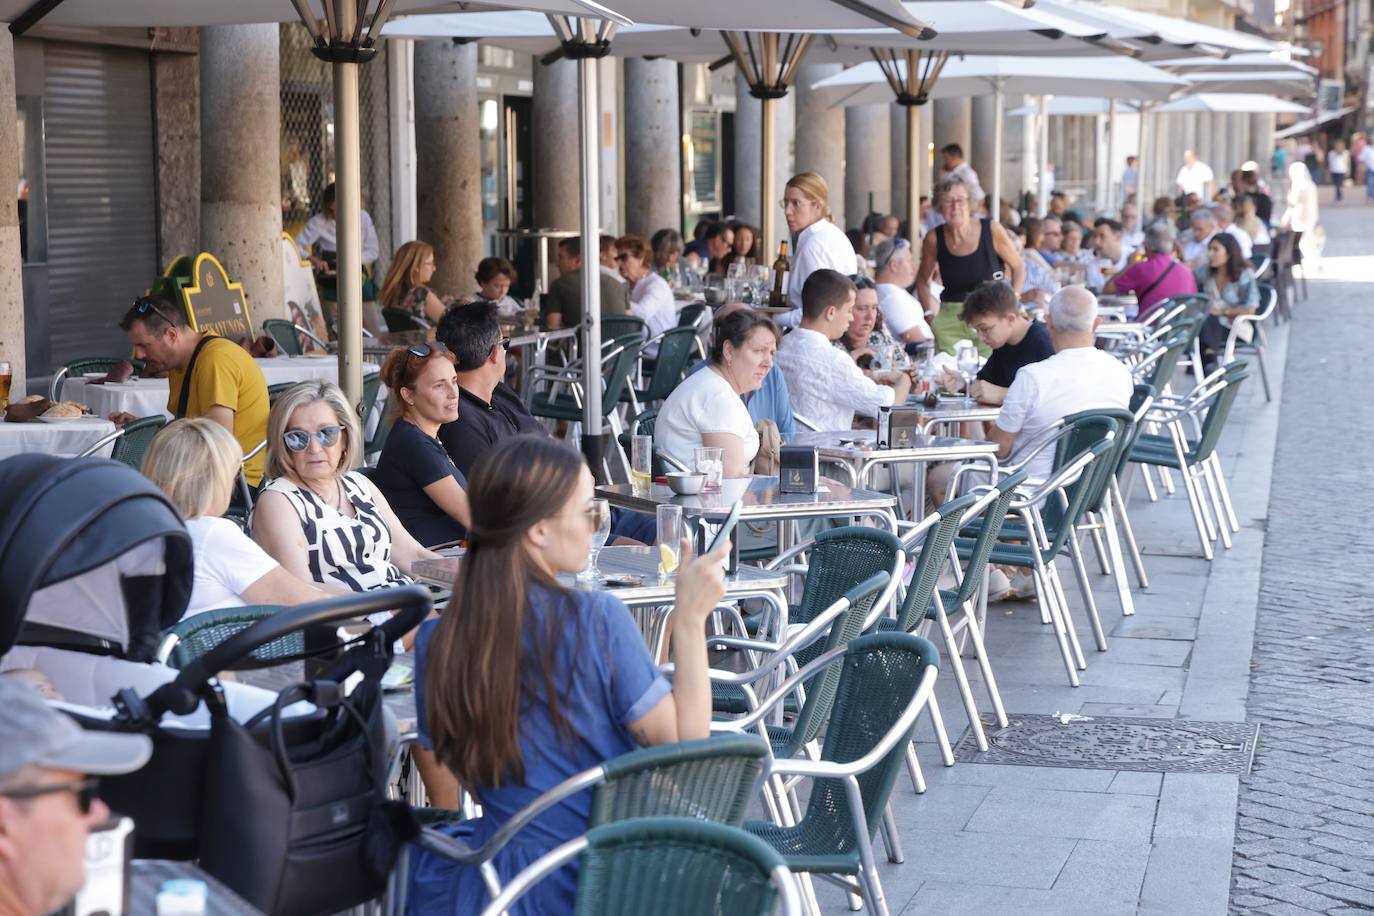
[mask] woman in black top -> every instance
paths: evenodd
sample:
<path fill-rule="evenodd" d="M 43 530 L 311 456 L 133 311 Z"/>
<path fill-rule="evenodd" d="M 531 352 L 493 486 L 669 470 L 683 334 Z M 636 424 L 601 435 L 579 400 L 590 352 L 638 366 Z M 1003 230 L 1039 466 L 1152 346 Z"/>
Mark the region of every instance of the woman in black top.
<path fill-rule="evenodd" d="M 973 331 L 959 319 L 960 306 L 967 295 L 985 280 L 1005 280 L 1018 295 L 1024 280 L 1024 264 L 1010 235 L 1000 224 L 985 218 L 975 218 L 973 208 L 977 205 L 972 188 L 960 177 L 952 175 L 940 181 L 936 189 L 944 224 L 927 233 L 923 241 L 915 292 L 930 319 L 937 349 L 952 353 L 958 339 L 976 340 Z M 938 266 L 943 289 L 937 302 L 931 291 L 931 282 Z M 985 357 L 991 351 L 979 342 L 979 350 Z"/>
<path fill-rule="evenodd" d="M 457 420 L 459 412 L 459 394 L 452 352 L 438 342 L 393 351 L 382 366 L 381 379 L 400 401 L 400 413 L 390 432 L 372 477 L 406 530 L 421 544 L 432 547 L 462 540 L 471 521 L 465 481 L 437 437 L 440 425 Z"/>

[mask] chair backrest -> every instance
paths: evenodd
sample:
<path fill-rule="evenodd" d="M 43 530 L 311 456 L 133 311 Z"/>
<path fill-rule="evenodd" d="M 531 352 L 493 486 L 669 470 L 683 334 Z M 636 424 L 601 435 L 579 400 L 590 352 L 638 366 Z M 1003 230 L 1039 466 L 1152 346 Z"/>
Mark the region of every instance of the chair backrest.
<path fill-rule="evenodd" d="M 632 450 L 632 435 L 653 435 L 657 417 L 659 412 L 658 408 L 650 408 L 641 411 L 630 422 L 629 429 L 621 433 L 617 438 L 621 447 L 628 456 Z M 668 469 L 663 459 L 663 452 L 655 445 L 652 458 L 651 473 L 655 478 L 667 473 Z"/>
<path fill-rule="evenodd" d="M 1095 512 L 1099 510 L 1107 492 L 1111 477 L 1115 472 L 1133 438 L 1132 433 L 1135 415 L 1130 409 L 1092 409 L 1065 417 L 1076 425 L 1080 421 L 1099 421 L 1104 418 L 1116 421 L 1112 446 L 1100 461 L 1095 461 L 1086 474 L 1088 492 L 1084 504 L 1084 510 Z M 1093 433 L 1085 429 L 1085 437 L 1081 441 L 1082 447 L 1091 444 Z M 1069 439 L 1076 438 L 1071 434 Z"/>
<path fill-rule="evenodd" d="M 359 414 L 361 423 L 365 431 L 372 412 L 375 408 L 381 384 L 379 371 L 365 373 L 362 380 L 362 398 Z"/>
<path fill-rule="evenodd" d="M 1278 293 L 1276 288 L 1272 283 L 1260 282 L 1257 286 L 1261 304 L 1256 314 L 1257 324 L 1261 324 L 1271 316 L 1278 304 Z"/>
<path fill-rule="evenodd" d="M 603 316 L 600 321 L 601 329 L 601 336 L 603 341 L 629 336 L 633 336 L 641 342 L 647 337 L 645 320 L 632 315 L 618 315 L 616 316 Z"/>
<path fill-rule="evenodd" d="M 382 315 L 387 327 L 388 333 L 402 333 L 427 329 L 428 325 L 422 323 L 411 313 L 407 310 L 387 307 L 382 309 Z"/>
<path fill-rule="evenodd" d="M 1119 452 L 1115 473 L 1119 479 L 1123 476 L 1129 465 L 1130 454 L 1143 431 L 1143 420 L 1153 404 L 1157 394 L 1156 389 L 1150 384 L 1142 382 L 1135 384 L 1129 406 L 1132 420 L 1124 437 L 1125 441 Z"/>
<path fill-rule="evenodd" d="M 68 362 L 56 372 L 50 384 L 49 399 L 55 401 L 60 400 L 61 389 L 63 381 L 68 377 L 77 377 L 89 372 L 97 372 L 108 373 L 112 368 L 124 359 L 117 357 L 86 357 L 72 360 Z"/>
<path fill-rule="evenodd" d="M 274 341 L 281 352 L 289 356 L 297 356 L 302 355 L 303 351 L 298 333 L 293 323 L 282 319 L 267 319 L 262 322 L 263 329 Z"/>
<path fill-rule="evenodd" d="M 685 306 L 680 310 L 678 317 L 678 327 L 695 329 L 706 313 L 710 312 L 710 306 L 704 303 L 693 303 Z"/>
<path fill-rule="evenodd" d="M 1211 397 L 1211 403 L 1202 421 L 1198 441 L 1191 450 L 1190 459 L 1195 462 L 1205 461 L 1214 451 L 1239 391 L 1240 383 L 1248 376 L 1248 363 L 1244 361 L 1238 361 L 1228 364 L 1223 378 L 1226 382 L 1225 387 Z"/>
<path fill-rule="evenodd" d="M 633 340 L 628 336 L 622 336 L 614 339 L 619 349 L 603 360 L 603 383 L 602 410 L 603 416 L 608 416 L 615 409 L 623 394 L 627 391 L 642 344 L 642 340 Z"/>
<path fill-rule="evenodd" d="M 1059 494 L 1051 494 L 1040 511 L 1051 540 L 1042 553 L 1042 560 L 1048 565 L 1057 556 L 1074 532 L 1086 508 L 1087 498 L 1091 493 L 1095 475 L 1104 464 L 1101 458 L 1113 448 L 1116 433 L 1113 428 L 1085 450 L 1092 455 L 1092 460 L 1075 481 L 1064 486 Z M 1113 425 L 1117 421 L 1102 418 Z M 1072 457 L 1082 455 L 1082 450 Z"/>
<path fill-rule="evenodd" d="M 665 332 L 660 339 L 653 373 L 641 399 L 646 402 L 663 401 L 681 381 L 688 367 L 695 358 L 697 337 L 695 329 L 690 327 L 678 327 Z"/>
<path fill-rule="evenodd" d="M 165 416 L 152 416 L 131 421 L 124 426 L 124 435 L 115 440 L 111 456 L 114 460 L 119 461 L 141 471 L 141 465 L 147 450 L 156 434 L 166 425 L 167 420 Z"/>
<path fill-rule="evenodd" d="M 274 404 L 281 394 L 298 384 L 297 382 L 282 382 L 269 385 L 267 389 L 269 400 L 269 404 Z"/>
<path fill-rule="evenodd" d="M 771 916 L 781 895 L 787 896 L 778 883 L 793 881 L 780 854 L 764 841 L 739 828 L 697 820 L 664 817 L 639 819 L 595 828 L 587 833 L 587 846 L 581 857 L 575 911 L 580 916 L 636 916 L 650 912 L 664 916 L 693 916 L 705 913 L 727 913 L 743 916 Z"/>
<path fill-rule="evenodd" d="M 927 532 L 916 560 L 914 569 L 897 621 L 897 629 L 910 633 L 923 621 L 954 538 L 957 534 L 965 511 L 978 500 L 976 495 L 969 494 L 950 501 L 936 509 L 934 514 L 939 516 L 939 521 Z"/>
<path fill-rule="evenodd" d="M 859 526 L 847 526 L 820 532 L 813 540 L 801 603 L 789 615 L 788 624 L 806 624 L 858 584 L 879 573 L 892 573 L 896 555 L 902 552 L 901 543 L 893 534 L 881 529 Z M 803 665 L 821 652 L 817 651 L 798 663 Z"/>
<path fill-rule="evenodd" d="M 611 759 L 603 765 L 604 779 L 593 790 L 588 827 L 632 818 L 658 816 L 683 816 L 735 825 L 742 824 L 768 760 L 769 747 L 756 735 L 736 734 L 644 748 Z"/>
<path fill-rule="evenodd" d="M 164 633 L 164 640 L 171 636 L 177 639 L 163 659 L 170 667 L 180 669 L 261 620 L 282 610 L 280 606 L 258 605 L 207 611 L 187 617 Z M 304 650 L 304 630 L 297 631 L 253 650 L 250 654 L 251 662 L 239 667 L 252 667 L 254 663 L 269 663 L 276 659 L 299 656 Z"/>
<path fill-rule="evenodd" d="M 868 754 L 898 724 L 917 693 L 927 669 L 938 667 L 938 650 L 927 639 L 908 633 L 890 631 L 867 634 L 851 642 L 843 658 L 841 675 L 822 751 L 823 762 L 850 763 Z M 812 830 L 836 839 L 836 853 L 850 853 L 858 844 L 850 802 L 841 778 L 819 778 L 814 782 L 805 819 L 812 822 Z M 870 839 L 876 833 L 903 760 L 907 740 L 898 740 L 876 765 L 857 777 Z M 914 730 L 914 721 L 906 737 Z"/>
<path fill-rule="evenodd" d="M 1164 344 L 1165 352 L 1154 365 L 1149 381 L 1156 391 L 1162 391 L 1172 380 L 1181 359 L 1191 346 L 1193 338 L 1201 327 L 1202 319 L 1190 319 L 1184 321 L 1181 326 L 1171 326 L 1171 332 Z"/>
<path fill-rule="evenodd" d="M 859 635 L 876 599 L 891 580 L 889 572 L 883 571 L 856 585 L 840 596 L 849 599 L 849 608 L 832 623 L 826 639 L 817 641 L 797 652 L 794 656 L 799 669 L 825 652 L 847 644 Z M 840 677 L 839 666 L 831 665 L 806 681 L 806 696 L 786 746 L 777 752 L 779 757 L 793 757 L 818 736 L 830 718 L 833 701 Z"/>
<path fill-rule="evenodd" d="M 1015 496 L 1017 488 L 1027 479 L 1028 472 L 1023 468 L 999 481 L 996 486 L 999 496 L 985 509 L 954 603 L 956 607 L 968 602 L 981 585 L 986 572 L 988 558 L 996 545 L 1007 516 L 1008 509 Z"/>

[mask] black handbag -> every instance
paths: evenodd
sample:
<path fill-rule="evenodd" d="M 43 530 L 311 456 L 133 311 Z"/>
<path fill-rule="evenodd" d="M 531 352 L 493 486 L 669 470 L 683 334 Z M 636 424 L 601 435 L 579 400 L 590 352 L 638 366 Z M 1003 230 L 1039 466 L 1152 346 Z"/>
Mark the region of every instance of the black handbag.
<path fill-rule="evenodd" d="M 370 867 L 366 849 L 369 820 L 385 797 L 388 742 L 382 696 L 375 679 L 368 678 L 348 697 L 338 683 L 323 680 L 293 684 L 280 692 L 274 705 L 243 725 L 233 720 L 221 703 L 212 712 L 201 832 L 201 864 L 206 870 L 269 916 L 312 916 L 343 911 L 384 894 L 388 876 Z M 316 705 L 316 713 L 290 718 L 285 709 L 301 699 Z"/>

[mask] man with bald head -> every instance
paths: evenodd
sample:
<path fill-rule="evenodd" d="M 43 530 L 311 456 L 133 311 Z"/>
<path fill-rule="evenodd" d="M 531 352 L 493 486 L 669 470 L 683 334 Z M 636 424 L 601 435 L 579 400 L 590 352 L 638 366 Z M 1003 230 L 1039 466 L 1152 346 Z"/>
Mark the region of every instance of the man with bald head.
<path fill-rule="evenodd" d="M 1019 460 L 1029 444 L 1038 442 L 1042 435 L 1066 416 L 1085 410 L 1111 408 L 1128 409 L 1134 385 L 1130 371 L 1118 360 L 1094 346 L 1099 322 L 1096 297 L 1083 286 L 1067 286 L 1051 297 L 1045 319 L 1056 353 L 1047 359 L 1021 367 L 1007 392 L 999 415 L 987 438 L 998 445 L 998 460 Z M 1034 456 L 1027 468 L 1032 479 L 1043 480 L 1051 476 L 1055 449 L 1047 447 Z"/>

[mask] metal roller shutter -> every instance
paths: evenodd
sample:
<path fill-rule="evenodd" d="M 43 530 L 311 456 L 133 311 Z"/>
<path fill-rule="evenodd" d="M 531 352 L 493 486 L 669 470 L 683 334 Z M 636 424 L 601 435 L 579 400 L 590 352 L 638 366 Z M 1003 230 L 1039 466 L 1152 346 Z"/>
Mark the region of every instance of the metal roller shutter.
<path fill-rule="evenodd" d="M 141 51 L 52 43 L 45 48 L 45 158 L 49 215 L 49 290 L 52 357 L 55 366 L 77 357 L 126 353 L 130 345 L 116 323 L 135 297 L 145 291 L 160 270 L 157 259 L 154 139 L 149 55 Z"/>

